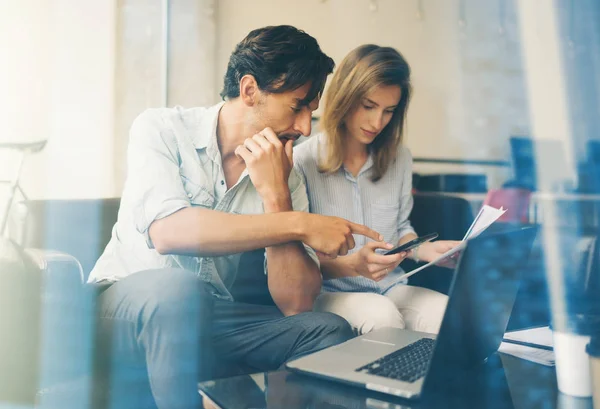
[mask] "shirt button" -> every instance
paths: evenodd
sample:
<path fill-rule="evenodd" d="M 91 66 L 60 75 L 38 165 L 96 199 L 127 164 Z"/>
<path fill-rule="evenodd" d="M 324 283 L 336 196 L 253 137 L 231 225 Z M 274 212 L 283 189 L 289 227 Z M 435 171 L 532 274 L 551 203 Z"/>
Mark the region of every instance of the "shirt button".
<path fill-rule="evenodd" d="M 222 179 L 221 181 L 221 185 L 224 185 L 225 183 Z"/>
<path fill-rule="evenodd" d="M 190 193 L 187 194 L 188 198 L 192 198 L 192 194 Z"/>

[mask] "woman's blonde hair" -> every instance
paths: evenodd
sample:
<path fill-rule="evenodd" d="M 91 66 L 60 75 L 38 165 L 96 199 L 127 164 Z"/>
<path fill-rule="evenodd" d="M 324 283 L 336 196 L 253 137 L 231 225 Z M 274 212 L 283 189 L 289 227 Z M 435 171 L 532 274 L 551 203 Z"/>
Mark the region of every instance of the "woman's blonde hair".
<path fill-rule="evenodd" d="M 334 74 L 324 99 L 324 112 L 319 125 L 326 135 L 326 147 L 324 157 L 319 159 L 319 171 L 329 173 L 335 172 L 340 169 L 343 163 L 343 148 L 346 118 L 356 110 L 364 97 L 370 92 L 379 86 L 398 86 L 402 89 L 400 101 L 394 112 L 392 118 L 388 124 L 368 147 L 374 159 L 372 181 L 378 181 L 386 171 L 391 161 L 395 159 L 397 150 L 402 138 L 406 115 L 412 89 L 410 82 L 410 67 L 400 53 L 392 48 L 368 44 L 360 46 L 349 53 L 343 60 Z"/>

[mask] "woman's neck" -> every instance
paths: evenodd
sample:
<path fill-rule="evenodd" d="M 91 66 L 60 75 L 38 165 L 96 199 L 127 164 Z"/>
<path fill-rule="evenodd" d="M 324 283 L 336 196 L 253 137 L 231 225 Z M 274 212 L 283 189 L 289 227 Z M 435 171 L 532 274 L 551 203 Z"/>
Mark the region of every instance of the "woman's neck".
<path fill-rule="evenodd" d="M 367 146 L 361 143 L 355 139 L 350 137 L 346 137 L 344 143 L 344 152 L 343 163 L 345 168 L 350 171 L 355 177 L 366 162 L 368 158 L 368 151 Z"/>

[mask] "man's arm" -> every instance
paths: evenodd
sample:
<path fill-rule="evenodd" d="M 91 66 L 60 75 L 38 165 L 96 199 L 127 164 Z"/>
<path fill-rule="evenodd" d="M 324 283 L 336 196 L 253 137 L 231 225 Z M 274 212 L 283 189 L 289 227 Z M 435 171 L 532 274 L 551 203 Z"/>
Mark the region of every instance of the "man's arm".
<path fill-rule="evenodd" d="M 295 241 L 301 241 L 318 251 L 334 257 L 345 254 L 353 242 L 352 233 L 364 235 L 376 239 L 379 235 L 372 230 L 341 218 L 318 215 L 295 211 L 288 211 L 251 215 L 240 215 L 196 207 L 185 207 L 165 217 L 155 220 L 150 224 L 149 235 L 153 246 L 160 254 L 178 254 L 196 256 L 219 256 L 243 252 Z"/>
<path fill-rule="evenodd" d="M 371 237 L 378 235 L 371 230 L 343 219 L 310 214 L 302 212 L 284 212 L 255 215 L 238 215 L 192 206 L 181 181 L 178 146 L 174 133 L 165 123 L 164 116 L 169 115 L 161 110 L 155 109 L 146 111 L 138 116 L 132 124 L 128 149 L 128 178 L 124 198 L 129 201 L 136 229 L 144 236 L 149 246 L 164 254 L 182 254 L 196 256 L 215 256 L 237 253 L 300 240 L 313 248 L 332 257 L 345 254 L 353 245 L 352 233 L 362 234 Z M 282 178 L 280 185 L 287 189 L 287 179 Z M 255 174 L 253 181 L 266 179 Z M 267 169 L 263 174 L 269 176 L 275 173 Z"/>
<path fill-rule="evenodd" d="M 322 282 L 321 274 L 318 265 L 307 253 L 303 245 L 299 240 L 267 247 L 266 251 L 268 275 L 268 286 L 272 297 L 279 309 L 287 316 L 312 310 L 313 304 L 320 291 Z M 284 200 L 269 200 L 264 202 L 265 214 L 282 214 L 293 207 L 290 199 Z"/>
<path fill-rule="evenodd" d="M 299 212 L 287 212 L 267 214 L 247 215 L 240 215 L 196 207 L 186 207 L 162 219 L 155 220 L 150 226 L 149 234 L 155 249 L 162 254 L 177 254 L 209 257 L 226 255 L 254 250 L 258 248 L 281 244 L 302 239 L 302 220 L 305 216 Z"/>

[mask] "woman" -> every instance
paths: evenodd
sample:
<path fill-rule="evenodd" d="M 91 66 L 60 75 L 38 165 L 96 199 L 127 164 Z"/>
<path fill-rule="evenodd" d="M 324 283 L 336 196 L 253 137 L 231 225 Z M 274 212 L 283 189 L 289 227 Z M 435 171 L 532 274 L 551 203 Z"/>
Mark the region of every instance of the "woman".
<path fill-rule="evenodd" d="M 401 142 L 411 91 L 409 65 L 394 48 L 364 45 L 355 49 L 346 56 L 333 76 L 324 100 L 324 111 L 321 122 L 322 132 L 297 147 L 294 154 L 295 166 L 304 177 L 308 191 L 311 212 L 342 217 L 369 226 L 384 236 L 384 242 L 367 242 L 363 237 L 355 236 L 356 248 L 346 256 L 331 259 L 321 256 L 321 268 L 324 280 L 322 293 L 315 302 L 315 310 L 333 312 L 345 318 L 360 335 L 377 328 L 389 326 L 433 333 L 438 332 L 447 302 L 447 296 L 431 290 L 406 285 L 399 263 L 407 256 L 419 261 L 432 261 L 459 243 L 452 241 L 429 242 L 408 253 L 385 256 L 381 253 L 417 237 L 408 219 L 412 206 L 412 158 L 410 152 Z"/>

